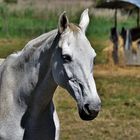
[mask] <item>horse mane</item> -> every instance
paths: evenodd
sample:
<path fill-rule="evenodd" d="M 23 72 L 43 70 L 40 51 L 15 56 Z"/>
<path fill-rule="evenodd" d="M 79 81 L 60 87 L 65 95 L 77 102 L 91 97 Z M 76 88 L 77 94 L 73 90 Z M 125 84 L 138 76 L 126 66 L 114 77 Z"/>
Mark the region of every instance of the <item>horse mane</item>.
<path fill-rule="evenodd" d="M 53 30 L 47 33 L 43 33 L 45 34 L 41 35 L 38 37 L 28 42 L 22 50 L 16 53 L 14 53 L 10 56 L 18 58 L 16 60 L 16 64 L 19 64 L 28 62 L 36 51 L 36 54 L 37 52 L 36 57 L 37 57 L 40 52 L 44 50 L 42 49 L 46 49 L 44 48 L 45 47 L 48 48 L 51 46 L 49 45 L 48 44 L 52 42 L 56 35 L 58 31 L 57 30 Z M 31 58 L 35 60 L 36 58 Z M 40 46 L 43 46 L 44 44 L 44 47 L 42 47 Z"/>
<path fill-rule="evenodd" d="M 28 42 L 22 50 L 18 52 L 11 54 L 12 57 L 17 57 L 17 59 L 18 57 L 17 62 L 21 62 L 19 63 L 24 62 L 22 63 L 29 61 L 29 60 L 32 55 L 36 50 L 37 49 L 39 50 L 40 47 L 40 51 L 41 49 L 40 45 L 41 46 L 46 43 L 47 44 L 49 44 L 45 42 L 49 42 L 52 41 L 55 37 L 57 35 L 58 31 L 56 28 L 55 30 L 53 30 L 49 32 L 45 33 L 42 35 L 41 35 L 38 37 Z M 78 33 L 80 31 L 80 27 L 79 26 L 72 23 L 71 23 L 68 25 L 70 30 L 74 33 Z M 44 47 L 50 47 L 48 46 L 50 45 L 46 46 Z"/>

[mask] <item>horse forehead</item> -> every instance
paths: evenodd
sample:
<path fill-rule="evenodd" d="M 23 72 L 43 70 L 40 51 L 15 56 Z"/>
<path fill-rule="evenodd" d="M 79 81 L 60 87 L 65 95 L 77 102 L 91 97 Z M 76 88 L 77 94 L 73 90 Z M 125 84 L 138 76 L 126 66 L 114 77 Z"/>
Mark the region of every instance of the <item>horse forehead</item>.
<path fill-rule="evenodd" d="M 80 31 L 75 33 L 71 31 L 69 31 L 65 33 L 62 37 L 62 39 L 60 45 L 62 42 L 62 47 L 68 49 L 68 48 L 73 51 L 73 53 L 77 54 L 77 56 L 82 55 L 83 57 L 87 57 L 88 59 L 92 58 L 96 56 L 95 50 L 92 48 L 90 43 L 85 35 L 86 34 L 84 34 Z M 70 46 L 68 47 L 63 47 L 65 46 Z"/>
<path fill-rule="evenodd" d="M 74 48 L 74 49 L 78 51 L 74 51 L 76 52 L 80 55 L 84 56 L 82 57 L 87 57 L 88 59 L 93 58 L 96 56 L 96 52 L 95 51 L 92 47 L 90 43 L 86 37 L 87 36 L 82 37 L 78 37 L 80 38 L 76 40 L 76 44 Z"/>
<path fill-rule="evenodd" d="M 67 42 L 67 44 L 68 44 L 72 47 L 76 47 L 77 49 L 80 48 L 78 49 L 83 48 L 86 46 L 90 47 L 90 44 L 85 35 L 79 31 L 80 32 L 73 33 L 75 32 L 70 32 L 63 38 L 63 42 Z"/>

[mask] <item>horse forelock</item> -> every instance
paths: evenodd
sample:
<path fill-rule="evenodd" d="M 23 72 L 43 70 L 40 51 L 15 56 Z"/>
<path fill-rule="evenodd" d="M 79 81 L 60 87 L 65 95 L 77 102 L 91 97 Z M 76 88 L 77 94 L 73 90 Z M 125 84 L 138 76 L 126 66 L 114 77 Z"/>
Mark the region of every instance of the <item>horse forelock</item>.
<path fill-rule="evenodd" d="M 80 26 L 76 25 L 72 23 L 69 23 L 68 28 L 69 26 L 69 28 L 72 32 L 77 33 L 80 31 Z"/>

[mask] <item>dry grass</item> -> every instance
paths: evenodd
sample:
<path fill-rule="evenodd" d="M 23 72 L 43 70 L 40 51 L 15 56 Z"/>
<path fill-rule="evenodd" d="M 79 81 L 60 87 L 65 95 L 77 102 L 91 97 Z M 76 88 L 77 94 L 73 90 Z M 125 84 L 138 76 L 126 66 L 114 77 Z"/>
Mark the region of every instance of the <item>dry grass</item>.
<path fill-rule="evenodd" d="M 96 65 L 95 68 L 94 72 L 96 76 L 110 76 L 108 77 L 112 76 L 110 77 L 119 76 L 128 76 L 135 77 L 139 78 L 140 76 L 140 67 L 135 67 L 127 66 L 121 67 L 113 65 L 110 66 L 110 64 L 106 64 L 104 65 Z"/>
<path fill-rule="evenodd" d="M 24 38 L 21 39 L 17 38 L 19 39 L 15 38 L 11 39 L 4 38 L 2 39 L 1 37 L 0 42 L 0 54 L 1 58 L 5 58 L 6 57 L 12 53 L 16 51 L 18 51 L 22 49 L 29 40 L 30 39 L 22 39 Z"/>

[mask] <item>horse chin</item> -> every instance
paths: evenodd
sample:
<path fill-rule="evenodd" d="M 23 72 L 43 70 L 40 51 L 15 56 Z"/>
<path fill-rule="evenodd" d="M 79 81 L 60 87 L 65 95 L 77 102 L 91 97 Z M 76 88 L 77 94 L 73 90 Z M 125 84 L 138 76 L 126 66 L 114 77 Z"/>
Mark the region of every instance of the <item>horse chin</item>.
<path fill-rule="evenodd" d="M 79 115 L 81 119 L 85 121 L 89 121 L 95 119 L 97 116 L 99 112 L 98 111 L 94 111 L 92 114 L 88 114 L 82 109 L 80 110 L 79 111 Z"/>

